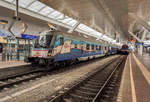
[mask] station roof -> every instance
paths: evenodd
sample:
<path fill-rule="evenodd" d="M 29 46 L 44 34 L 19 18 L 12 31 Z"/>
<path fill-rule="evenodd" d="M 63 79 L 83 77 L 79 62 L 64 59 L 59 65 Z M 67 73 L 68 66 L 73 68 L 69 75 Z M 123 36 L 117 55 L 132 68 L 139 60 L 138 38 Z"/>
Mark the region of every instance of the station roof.
<path fill-rule="evenodd" d="M 150 11 L 149 13 L 150 5 L 150 0 L 39 0 L 42 2 L 56 9 L 72 16 L 73 17 L 79 17 L 84 20 L 83 21 L 87 22 L 87 25 L 90 26 L 92 25 L 93 17 L 94 19 L 95 24 L 96 24 L 103 29 L 105 24 L 99 24 L 99 22 L 101 22 L 106 18 L 111 21 L 113 28 L 119 32 L 120 36 L 120 38 L 129 39 L 130 37 L 130 35 L 128 31 L 131 26 L 135 20 L 135 18 L 130 15 L 131 13 L 137 16 L 138 16 L 145 21 L 145 23 L 149 22 L 150 20 Z M 142 25 L 136 20 L 136 22 L 134 26 L 133 27 L 133 32 L 140 30 L 143 27 L 139 27 Z M 102 13 L 107 16 L 101 16 L 100 12 L 102 12 Z M 142 32 L 141 35 L 139 36 L 142 36 Z M 146 37 L 145 41 L 147 39 Z M 118 31 L 120 31 L 121 29 L 121 32 Z M 101 19 L 103 20 L 100 20 Z M 149 38 L 150 40 L 150 37 Z"/>
<path fill-rule="evenodd" d="M 98 0 L 19 0 L 20 12 L 30 15 L 34 17 L 38 17 L 40 19 L 71 29 L 77 24 L 80 23 L 76 30 L 76 31 L 92 36 L 96 37 L 98 39 L 96 40 L 101 39 L 105 40 L 109 42 L 116 42 L 115 38 L 116 34 L 119 35 L 119 38 L 124 38 L 124 40 L 129 38 L 129 34 L 128 31 L 130 27 L 135 20 L 135 18 L 128 14 L 132 13 L 142 18 L 145 22 L 149 22 L 150 20 L 150 14 L 149 10 L 150 0 Z M 0 3 L 1 6 L 4 6 L 11 9 L 15 9 L 15 0 L 1 0 Z M 138 22 L 136 22 L 133 28 L 133 32 L 137 31 L 143 27 L 139 26 Z"/>
<path fill-rule="evenodd" d="M 119 44 L 119 43 L 115 42 L 117 41 L 111 38 L 106 35 L 103 34 L 103 33 L 96 30 L 80 22 L 79 19 L 75 19 L 66 15 L 63 13 L 54 9 L 50 6 L 48 6 L 45 4 L 37 0 L 19 0 L 19 7 L 22 9 L 28 10 L 28 12 L 23 12 L 24 13 L 28 13 L 30 12 L 35 13 L 42 16 L 42 17 L 46 17 L 48 19 L 50 19 L 50 21 L 53 21 L 49 23 L 59 24 L 58 25 L 66 27 L 70 29 L 72 29 L 76 24 L 80 23 L 76 30 L 77 31 L 84 34 L 88 34 L 87 35 L 96 37 L 96 40 L 100 40 L 101 39 L 112 43 Z M 6 3 L 4 4 L 15 6 L 16 2 L 16 0 L 3 0 L 0 2 Z M 15 9 L 14 7 L 12 8 L 10 6 L 10 9 Z M 20 12 L 22 12 L 22 11 L 21 9 Z"/>

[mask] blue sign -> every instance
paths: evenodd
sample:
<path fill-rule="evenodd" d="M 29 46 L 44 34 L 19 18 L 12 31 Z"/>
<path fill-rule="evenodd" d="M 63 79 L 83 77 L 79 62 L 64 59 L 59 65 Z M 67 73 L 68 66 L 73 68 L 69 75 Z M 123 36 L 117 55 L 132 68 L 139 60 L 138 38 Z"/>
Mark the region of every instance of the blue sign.
<path fill-rule="evenodd" d="M 136 46 L 141 45 L 143 45 L 143 43 L 135 43 Z"/>
<path fill-rule="evenodd" d="M 26 39 L 36 39 L 38 37 L 34 35 L 21 34 L 21 38 Z"/>

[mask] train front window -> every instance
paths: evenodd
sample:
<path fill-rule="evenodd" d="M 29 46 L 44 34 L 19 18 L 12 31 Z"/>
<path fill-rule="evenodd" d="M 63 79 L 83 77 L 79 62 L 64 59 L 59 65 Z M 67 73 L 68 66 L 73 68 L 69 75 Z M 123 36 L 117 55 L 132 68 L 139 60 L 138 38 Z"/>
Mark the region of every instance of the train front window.
<path fill-rule="evenodd" d="M 49 48 L 50 46 L 51 40 L 52 42 L 53 35 L 46 35 L 38 37 L 36 41 L 35 42 L 35 48 Z"/>

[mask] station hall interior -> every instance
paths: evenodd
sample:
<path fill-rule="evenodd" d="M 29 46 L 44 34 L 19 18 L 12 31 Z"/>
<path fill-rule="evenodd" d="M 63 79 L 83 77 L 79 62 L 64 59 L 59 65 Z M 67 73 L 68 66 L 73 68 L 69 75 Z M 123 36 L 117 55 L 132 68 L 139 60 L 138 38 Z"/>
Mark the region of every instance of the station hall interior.
<path fill-rule="evenodd" d="M 150 0 L 0 0 L 0 102 L 150 102 L 150 5 Z"/>

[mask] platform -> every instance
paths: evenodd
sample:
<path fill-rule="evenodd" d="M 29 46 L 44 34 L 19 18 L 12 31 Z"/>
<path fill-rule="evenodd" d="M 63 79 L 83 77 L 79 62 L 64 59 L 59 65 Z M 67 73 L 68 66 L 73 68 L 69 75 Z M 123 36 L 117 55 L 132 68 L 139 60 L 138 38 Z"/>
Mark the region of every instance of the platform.
<path fill-rule="evenodd" d="M 144 55 L 144 56 L 132 53 L 128 56 L 125 66 L 125 67 L 122 78 L 121 83 L 117 100 L 117 102 L 150 102 L 150 71 L 149 73 L 150 65 L 150 56 L 146 55 Z"/>
<path fill-rule="evenodd" d="M 7 61 L 3 62 L 0 62 L 0 69 L 4 68 L 13 67 L 25 65 L 29 64 L 30 63 L 26 63 L 23 61 Z"/>

